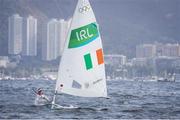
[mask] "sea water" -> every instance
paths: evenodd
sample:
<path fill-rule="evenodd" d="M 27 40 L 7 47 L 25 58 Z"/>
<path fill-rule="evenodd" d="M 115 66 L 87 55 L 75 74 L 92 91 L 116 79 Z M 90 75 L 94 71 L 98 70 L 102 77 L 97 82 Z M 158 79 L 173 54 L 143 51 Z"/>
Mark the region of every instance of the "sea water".
<path fill-rule="evenodd" d="M 47 96 L 52 99 L 54 91 L 55 81 L 39 80 L 28 80 L 24 81 L 16 80 L 0 80 L 0 119 L 62 119 L 124 119 L 140 118 L 147 119 L 164 119 L 162 118 L 171 119 L 180 119 L 180 83 L 172 82 L 145 82 L 112 80 L 107 83 L 109 99 L 99 98 L 83 98 L 66 95 L 61 95 L 57 97 L 56 103 L 62 105 L 71 105 L 80 107 L 75 109 L 49 109 L 52 107 L 48 105 L 44 106 L 34 106 L 35 95 L 32 89 L 42 88 Z"/>

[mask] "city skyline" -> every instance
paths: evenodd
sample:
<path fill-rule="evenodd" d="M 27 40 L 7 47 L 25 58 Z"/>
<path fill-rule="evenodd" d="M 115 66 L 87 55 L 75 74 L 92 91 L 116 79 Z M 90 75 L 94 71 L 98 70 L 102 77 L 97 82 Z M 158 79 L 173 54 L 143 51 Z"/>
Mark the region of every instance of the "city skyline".
<path fill-rule="evenodd" d="M 13 14 L 13 15 L 9 17 L 9 34 L 8 39 L 9 37 L 8 47 L 8 51 L 9 55 L 13 55 L 32 56 L 41 56 L 42 61 L 43 60 L 48 60 L 46 61 L 54 60 L 62 54 L 63 49 L 65 42 L 67 32 L 70 25 L 71 19 L 70 19 L 66 21 L 63 19 L 59 19 L 53 18 L 44 23 L 42 31 L 39 30 L 42 30 L 38 28 L 38 19 L 30 15 L 27 17 L 22 17 L 18 14 Z M 37 49 L 40 45 L 37 40 L 38 36 L 37 32 L 40 32 L 43 37 L 42 38 L 42 43 L 41 41 L 42 49 L 41 47 L 42 51 L 41 54 L 37 54 Z M 18 34 L 13 35 L 15 34 L 12 33 L 19 31 Z M 20 22 L 17 25 L 16 22 Z"/>
<path fill-rule="evenodd" d="M 178 33 L 179 29 L 179 16 L 178 12 L 179 0 L 150 0 L 152 1 L 140 0 L 135 1 L 133 0 L 111 0 L 113 1 L 105 0 L 98 0 L 96 1 L 92 0 L 91 2 L 97 17 L 98 24 L 100 25 L 100 31 L 102 34 L 103 45 L 105 48 L 104 52 L 107 54 L 114 54 L 112 53 L 120 54 L 124 54 L 131 58 L 136 56 L 134 52 L 136 45 L 143 43 L 152 43 L 155 41 L 163 43 L 175 43 L 179 42 L 179 37 Z M 8 37 L 7 36 L 8 32 L 7 29 L 8 25 L 7 22 L 7 18 L 14 13 L 18 13 L 22 16 L 28 16 L 29 14 L 36 17 L 38 19 L 40 28 L 43 23 L 48 20 L 52 18 L 62 18 L 67 20 L 72 16 L 74 7 L 76 3 L 76 0 L 72 1 L 73 0 L 52 1 L 50 5 L 48 1 L 40 0 L 29 0 L 32 2 L 22 2 L 22 0 L 13 1 L 9 2 L 5 0 L 1 0 L 1 15 L 2 15 L 0 20 L 1 24 L 1 28 L 0 29 L 1 33 L 0 38 L 1 39 L 0 43 L 1 47 L 0 46 L 1 55 L 7 55 L 7 41 Z M 41 37 L 38 37 L 38 43 L 42 42 L 41 41 Z M 38 53 L 42 52 L 41 51 L 41 47 L 38 47 Z M 9 3 L 10 3 L 10 7 L 6 7 Z M 114 9 L 109 9 L 112 5 Z M 117 12 L 118 10 L 117 14 L 113 14 Z M 42 33 L 38 33 L 38 35 Z"/>
<path fill-rule="evenodd" d="M 171 57 L 179 57 L 180 55 L 180 44 L 176 43 L 176 44 L 167 43 L 165 44 L 159 43 L 155 43 L 153 44 L 141 44 L 136 46 L 136 58 L 150 58 L 162 56 Z"/>

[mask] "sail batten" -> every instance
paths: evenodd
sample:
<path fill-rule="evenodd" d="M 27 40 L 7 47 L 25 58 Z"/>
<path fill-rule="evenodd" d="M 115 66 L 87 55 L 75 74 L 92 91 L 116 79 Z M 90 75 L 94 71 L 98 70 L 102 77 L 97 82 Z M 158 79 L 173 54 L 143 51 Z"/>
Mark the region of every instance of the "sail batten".
<path fill-rule="evenodd" d="M 58 79 L 56 83 L 56 88 L 57 93 L 63 93 L 71 95 L 79 96 L 84 97 L 107 97 L 107 92 L 105 74 L 105 70 L 103 52 L 102 44 L 98 25 L 96 21 L 95 17 L 90 4 L 88 0 L 79 0 L 72 19 L 70 28 L 69 29 L 65 46 L 62 56 L 58 73 Z"/>

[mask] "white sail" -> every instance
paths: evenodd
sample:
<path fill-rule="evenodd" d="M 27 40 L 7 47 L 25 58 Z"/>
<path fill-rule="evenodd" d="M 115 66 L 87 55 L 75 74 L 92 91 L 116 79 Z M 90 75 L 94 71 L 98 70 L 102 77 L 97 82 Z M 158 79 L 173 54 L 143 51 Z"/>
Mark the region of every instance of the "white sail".
<path fill-rule="evenodd" d="M 64 93 L 77 96 L 88 97 L 107 97 L 107 92 L 105 74 L 105 70 L 103 52 L 101 39 L 100 34 L 98 29 L 98 25 L 95 18 L 93 11 L 88 0 L 79 0 L 70 26 L 64 50 L 62 56 L 61 60 L 58 74 L 58 78 L 55 89 L 57 93 Z"/>

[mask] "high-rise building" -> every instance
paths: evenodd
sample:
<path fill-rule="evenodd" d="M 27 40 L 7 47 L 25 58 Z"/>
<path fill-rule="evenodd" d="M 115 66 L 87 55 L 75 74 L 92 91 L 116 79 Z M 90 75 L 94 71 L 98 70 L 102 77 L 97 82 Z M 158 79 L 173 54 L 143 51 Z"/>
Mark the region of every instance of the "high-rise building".
<path fill-rule="evenodd" d="M 144 50 L 142 45 L 138 45 L 137 47 L 136 45 L 136 58 L 142 58 L 144 55 L 144 51 L 142 50 Z"/>
<path fill-rule="evenodd" d="M 105 57 L 105 64 L 118 65 L 125 65 L 127 62 L 127 57 L 123 55 L 115 54 L 109 54 L 111 55 L 107 55 L 103 56 Z"/>
<path fill-rule="evenodd" d="M 58 46 L 59 50 L 58 51 L 58 55 L 60 55 L 61 57 L 63 49 L 65 44 L 65 40 L 67 35 L 67 22 L 63 19 L 62 18 L 59 22 L 59 28 L 58 26 L 59 31 L 58 38 Z"/>
<path fill-rule="evenodd" d="M 44 36 L 45 38 L 43 39 L 42 46 L 42 59 L 45 60 L 49 61 L 52 60 L 56 59 L 59 56 L 61 56 L 65 45 L 65 42 L 66 40 L 69 27 L 70 27 L 71 19 L 70 19 L 67 21 L 63 20 L 65 19 L 61 19 L 58 21 L 57 19 L 53 19 L 49 21 L 46 26 L 44 33 L 45 34 Z"/>
<path fill-rule="evenodd" d="M 59 22 L 59 37 L 58 35 L 59 41 L 58 46 L 59 50 L 58 51 L 58 55 L 60 55 L 61 57 L 65 44 L 65 43 L 67 36 L 71 21 L 71 19 L 70 19 L 67 21 L 66 21 L 63 19 L 62 18 Z"/>
<path fill-rule="evenodd" d="M 42 59 L 48 61 L 54 60 L 55 59 L 59 56 L 58 53 L 58 47 L 57 49 L 58 45 L 57 46 L 58 42 L 58 29 L 59 23 L 57 19 L 53 19 L 51 20 L 47 23 L 46 28 L 44 32 L 45 32 L 45 39 L 43 39 L 42 44 L 43 44 L 42 49 Z"/>
<path fill-rule="evenodd" d="M 22 50 L 22 54 L 26 56 L 36 56 L 37 54 L 37 19 L 32 16 L 27 17 L 29 18 L 23 20 L 23 43 Z"/>
<path fill-rule="evenodd" d="M 174 57 L 178 57 L 179 55 L 179 44 L 166 44 L 164 45 L 163 56 Z"/>
<path fill-rule="evenodd" d="M 179 55 L 178 55 L 180 58 L 180 43 L 179 46 Z"/>
<path fill-rule="evenodd" d="M 6 68 L 9 62 L 9 58 L 6 56 L 0 56 L 0 67 L 2 68 Z"/>
<path fill-rule="evenodd" d="M 136 58 L 147 58 L 156 57 L 154 56 L 158 57 L 162 56 L 171 57 L 179 57 L 180 55 L 180 45 L 178 44 L 167 44 L 158 43 L 154 44 L 145 44 L 137 46 L 136 47 Z"/>
<path fill-rule="evenodd" d="M 164 52 L 164 45 L 161 43 L 157 43 L 155 44 L 156 46 L 156 56 L 159 56 L 157 57 L 162 56 L 163 56 Z"/>
<path fill-rule="evenodd" d="M 139 58 L 151 58 L 156 56 L 156 46 L 152 44 L 145 44 L 137 46 L 136 47 L 136 57 Z"/>
<path fill-rule="evenodd" d="M 11 54 L 20 54 L 22 49 L 22 27 L 23 21 L 22 17 L 21 17 L 17 14 L 12 15 L 10 18 L 9 16 L 8 23 L 9 21 L 8 26 L 8 53 Z"/>

